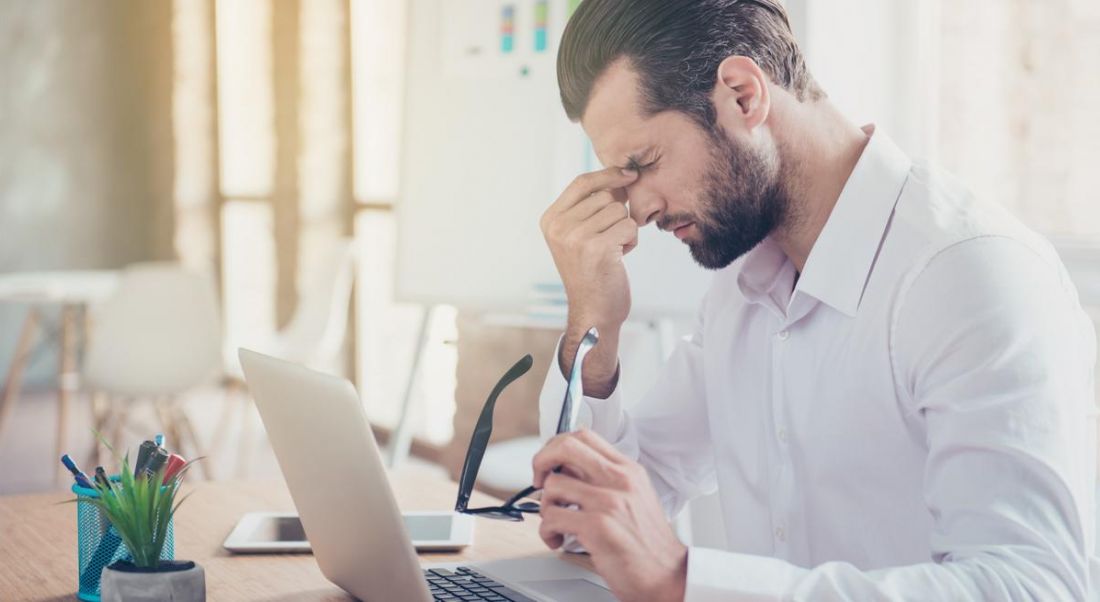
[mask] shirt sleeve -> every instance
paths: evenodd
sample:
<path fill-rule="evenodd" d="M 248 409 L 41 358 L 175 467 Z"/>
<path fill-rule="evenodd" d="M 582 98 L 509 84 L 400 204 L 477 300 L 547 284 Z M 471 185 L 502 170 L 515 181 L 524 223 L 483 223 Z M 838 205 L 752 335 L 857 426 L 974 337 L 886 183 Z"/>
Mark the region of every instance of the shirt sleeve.
<path fill-rule="evenodd" d="M 930 559 L 925 563 L 870 571 L 838 561 L 804 569 L 778 559 L 693 548 L 689 551 L 687 600 L 1084 600 L 1090 595 L 1090 568 L 1095 572 L 1093 499 L 1095 486 L 1094 331 L 1057 261 L 1009 238 L 987 237 L 959 243 L 937 254 L 900 292 L 891 330 L 891 354 L 903 412 L 924 433 L 928 454 L 924 475 L 924 500 L 935 525 L 929 541 Z"/>
<path fill-rule="evenodd" d="M 685 503 L 716 488 L 713 459 L 704 396 L 702 320 L 701 313 L 693 335 L 679 341 L 661 370 L 654 386 L 634 404 L 624 405 L 623 378 L 606 399 L 584 396 L 577 423 L 598 433 L 627 456 L 640 462 L 647 470 L 663 506 L 670 517 L 679 513 Z M 559 354 L 557 349 L 540 396 L 540 434 L 545 441 L 555 434 L 567 385 L 558 361 Z M 630 366 L 621 366 L 622 371 L 630 370 Z"/>

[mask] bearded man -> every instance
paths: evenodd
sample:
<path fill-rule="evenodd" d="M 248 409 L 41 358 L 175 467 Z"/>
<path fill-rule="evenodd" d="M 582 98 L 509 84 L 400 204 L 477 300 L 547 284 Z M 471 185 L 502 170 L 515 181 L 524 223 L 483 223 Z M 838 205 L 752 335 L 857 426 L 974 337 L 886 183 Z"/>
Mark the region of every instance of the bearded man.
<path fill-rule="evenodd" d="M 568 324 L 540 400 L 542 431 L 553 434 L 574 354 L 586 330 L 597 326 L 601 339 L 584 364 L 582 431 L 551 438 L 534 460 L 535 484 L 544 488 L 540 534 L 552 549 L 576 540 L 621 600 L 1077 600 L 1091 595 L 1090 568 L 1094 548 L 1095 414 L 1093 398 L 1094 330 L 1053 247 L 1002 209 L 979 201 L 946 172 L 912 160 L 872 124 L 858 127 L 839 113 L 808 71 L 779 0 L 584 0 L 566 27 L 558 58 L 558 78 L 566 114 L 583 126 L 606 170 L 580 175 L 545 212 L 540 224 L 569 298 Z M 631 307 L 624 258 L 648 223 L 677 236 L 700 265 L 717 271 L 692 335 L 677 346 L 649 391 L 633 399 L 619 387 L 618 335 Z M 688 500 L 718 490 L 728 549 L 687 548 L 668 523 Z"/>

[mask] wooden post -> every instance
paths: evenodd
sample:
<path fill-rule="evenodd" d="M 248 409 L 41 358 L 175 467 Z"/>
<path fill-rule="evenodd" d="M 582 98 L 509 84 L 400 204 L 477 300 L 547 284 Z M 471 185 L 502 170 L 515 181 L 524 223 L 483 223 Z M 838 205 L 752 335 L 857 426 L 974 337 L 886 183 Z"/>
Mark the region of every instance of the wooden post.
<path fill-rule="evenodd" d="M 58 377 L 58 409 L 56 427 L 55 452 L 54 457 L 59 458 L 64 453 L 70 398 L 77 385 L 78 374 L 76 370 L 76 341 L 77 315 L 80 310 L 79 305 L 67 303 L 62 306 L 61 313 Z M 60 483 L 65 469 L 58 463 L 55 475 L 55 482 Z"/>
<path fill-rule="evenodd" d="M 38 324 L 39 317 L 36 309 L 32 307 L 26 316 L 17 345 L 10 364 L 5 382 L 4 392 L 0 399 L 0 436 L 2 436 L 4 425 L 8 418 L 19 394 L 30 350 Z"/>
<path fill-rule="evenodd" d="M 297 301 L 297 280 L 299 245 L 299 174 L 298 168 L 300 129 L 299 117 L 300 79 L 300 4 L 298 0 L 285 0 L 272 3 L 274 115 L 276 143 L 274 183 L 272 193 L 276 258 L 276 329 L 284 328 L 293 316 Z"/>

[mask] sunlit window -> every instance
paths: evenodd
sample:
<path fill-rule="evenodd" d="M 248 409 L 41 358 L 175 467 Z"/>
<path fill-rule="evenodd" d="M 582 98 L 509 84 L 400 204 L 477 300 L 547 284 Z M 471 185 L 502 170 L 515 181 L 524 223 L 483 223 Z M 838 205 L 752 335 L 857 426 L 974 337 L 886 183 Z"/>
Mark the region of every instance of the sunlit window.
<path fill-rule="evenodd" d="M 226 197 L 263 197 L 271 194 L 274 180 L 274 107 L 272 73 L 272 4 L 267 0 L 224 0 L 216 3 L 217 25 L 218 108 L 220 121 L 221 175 L 222 189 Z"/>
<path fill-rule="evenodd" d="M 1083 0 L 972 0 L 941 3 L 940 54 L 939 151 L 941 163 L 959 175 L 980 196 L 1005 204 L 1030 225 L 1047 234 L 1100 237 L 1100 209 L 1095 186 L 1095 173 L 1100 161 L 1100 30 L 1100 3 Z"/>

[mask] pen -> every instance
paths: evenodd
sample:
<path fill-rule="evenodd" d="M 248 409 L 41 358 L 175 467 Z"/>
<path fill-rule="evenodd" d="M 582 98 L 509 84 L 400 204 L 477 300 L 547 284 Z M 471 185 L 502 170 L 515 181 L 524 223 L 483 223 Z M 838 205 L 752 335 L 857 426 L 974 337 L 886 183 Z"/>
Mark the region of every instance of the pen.
<path fill-rule="evenodd" d="M 77 466 L 68 454 L 66 454 L 61 457 L 61 461 L 65 468 L 71 472 L 77 484 L 81 487 L 91 489 L 95 489 L 88 477 Z"/>
<path fill-rule="evenodd" d="M 114 526 L 107 521 L 101 518 L 102 523 L 105 528 L 89 563 L 80 573 L 79 578 L 81 585 L 81 591 L 94 590 L 98 587 L 103 568 L 114 562 L 116 554 L 123 541 Z"/>

